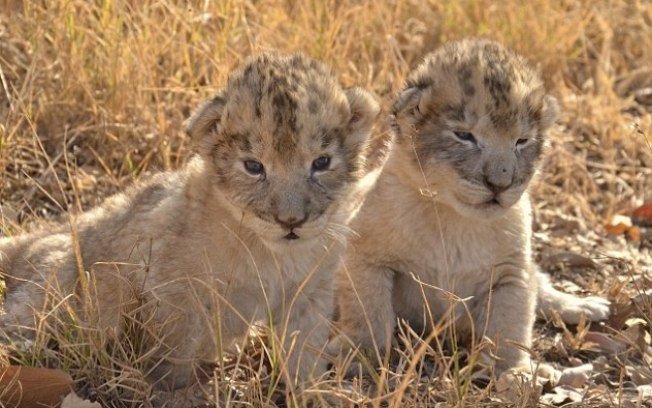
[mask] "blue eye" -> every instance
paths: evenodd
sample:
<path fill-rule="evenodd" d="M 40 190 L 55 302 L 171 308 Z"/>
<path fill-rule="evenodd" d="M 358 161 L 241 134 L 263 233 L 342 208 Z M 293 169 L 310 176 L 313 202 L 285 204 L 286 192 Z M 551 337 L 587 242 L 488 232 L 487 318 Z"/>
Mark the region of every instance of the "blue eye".
<path fill-rule="evenodd" d="M 244 163 L 245 170 L 250 174 L 253 175 L 260 175 L 264 173 L 264 168 L 263 164 L 257 161 L 253 160 L 245 160 Z"/>
<path fill-rule="evenodd" d="M 315 171 L 323 171 L 328 169 L 330 165 L 331 159 L 330 157 L 326 156 L 321 156 L 319 157 L 313 161 L 312 166 L 312 170 Z"/>
<path fill-rule="evenodd" d="M 459 131 L 455 131 L 454 133 L 457 138 L 462 141 L 469 142 L 473 142 L 471 143 L 477 144 L 475 137 L 472 133 L 468 132 Z"/>

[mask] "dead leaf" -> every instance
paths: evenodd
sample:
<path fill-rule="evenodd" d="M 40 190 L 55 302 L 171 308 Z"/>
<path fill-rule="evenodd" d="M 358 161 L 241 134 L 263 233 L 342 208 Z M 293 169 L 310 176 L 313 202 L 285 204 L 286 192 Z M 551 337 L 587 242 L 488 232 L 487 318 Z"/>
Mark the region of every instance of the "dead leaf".
<path fill-rule="evenodd" d="M 615 236 L 626 235 L 631 240 L 640 241 L 641 237 L 641 231 L 638 227 L 633 224 L 633 220 L 628 216 L 620 214 L 615 214 L 611 219 L 605 226 L 607 234 Z"/>
<path fill-rule="evenodd" d="M 559 386 L 568 386 L 572 387 L 577 388 L 583 387 L 587 382 L 590 376 L 593 371 L 593 364 L 585 364 L 580 366 L 576 367 L 567 368 L 563 369 L 561 375 L 557 384 Z"/>
<path fill-rule="evenodd" d="M 564 358 L 569 358 L 569 354 L 566 348 L 564 340 L 564 336 L 560 333 L 557 333 L 555 337 L 554 344 L 555 350 L 556 348 L 557 353 Z"/>
<path fill-rule="evenodd" d="M 652 226 L 652 201 L 648 201 L 641 206 L 633 210 L 631 214 L 633 223 L 643 226 Z"/>
<path fill-rule="evenodd" d="M 636 366 L 627 365 L 625 368 L 627 374 L 630 378 L 633 383 L 637 385 L 641 385 L 652 384 L 652 369 L 646 367 L 640 366 Z"/>
<path fill-rule="evenodd" d="M 609 235 L 621 235 L 626 234 L 627 230 L 631 228 L 633 224 L 631 218 L 625 215 L 616 214 L 605 224 L 604 228 Z"/>
<path fill-rule="evenodd" d="M 569 267 L 581 267 L 588 268 L 597 269 L 598 265 L 592 259 L 575 253 L 569 252 L 561 252 L 552 255 L 548 257 L 544 260 L 544 264 L 549 265 L 557 265 L 562 264 Z"/>
<path fill-rule="evenodd" d="M 636 226 L 632 226 L 627 229 L 626 233 L 629 239 L 635 241 L 640 241 L 641 239 L 641 230 Z"/>
<path fill-rule="evenodd" d="M 648 384 L 644 384 L 646 385 L 641 385 L 637 386 L 637 389 L 640 403 L 641 402 L 643 402 L 652 400 L 652 385 Z"/>
<path fill-rule="evenodd" d="M 585 344 L 588 343 L 588 349 L 598 349 L 595 351 L 601 351 L 613 354 L 618 354 L 626 351 L 627 347 L 627 343 L 620 341 L 615 340 L 614 338 L 609 335 L 605 333 L 595 332 L 588 332 L 583 338 Z"/>
<path fill-rule="evenodd" d="M 73 392 L 72 392 L 66 396 L 62 403 L 61 408 L 102 408 L 100 404 L 96 402 L 91 402 L 87 400 L 82 399 Z"/>
<path fill-rule="evenodd" d="M 71 392 L 72 379 L 68 374 L 60 370 L 17 366 L 0 367 L 0 406 L 9 405 L 18 408 L 29 408 L 37 406 L 49 406 L 58 407 L 61 403 L 63 396 Z"/>
<path fill-rule="evenodd" d="M 551 393 L 547 393 L 542 396 L 541 399 L 542 402 L 546 402 L 553 405 L 559 405 L 570 402 L 581 402 L 583 399 L 583 392 L 579 390 L 572 387 L 564 386 L 558 386 L 553 389 Z"/>
<path fill-rule="evenodd" d="M 502 401 L 514 403 L 520 400 L 524 399 L 528 401 L 532 399 L 537 400 L 541 394 L 545 384 L 549 382 L 549 379 L 539 376 L 535 377 L 532 373 L 516 370 L 511 370 L 501 374 L 495 384 L 496 394 Z"/>
<path fill-rule="evenodd" d="M 583 364 L 582 360 L 576 357 L 570 356 L 572 357 L 568 357 L 568 361 L 571 366 L 574 367 L 578 367 L 582 365 Z"/>
<path fill-rule="evenodd" d="M 647 322 L 642 319 L 630 319 L 625 323 L 628 327 L 620 333 L 619 337 L 621 336 L 623 337 L 623 341 L 627 341 L 631 344 L 635 344 L 639 350 L 645 350 L 650 343 L 650 335 L 647 329 Z M 628 321 L 631 324 L 627 325 Z"/>

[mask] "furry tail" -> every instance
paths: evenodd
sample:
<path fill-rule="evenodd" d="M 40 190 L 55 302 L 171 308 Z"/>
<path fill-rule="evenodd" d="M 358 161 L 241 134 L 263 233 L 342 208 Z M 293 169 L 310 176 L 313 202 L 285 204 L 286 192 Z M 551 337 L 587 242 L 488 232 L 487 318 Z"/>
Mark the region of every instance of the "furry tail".
<path fill-rule="evenodd" d="M 568 294 L 557 290 L 553 286 L 548 275 L 541 271 L 537 271 L 538 291 L 538 303 L 537 310 L 539 317 L 546 318 L 551 318 L 553 310 L 557 312 L 565 323 L 572 324 L 577 324 L 580 320 L 582 313 L 588 321 L 597 321 L 606 319 L 610 314 L 610 302 L 606 299 L 596 296 L 580 297 L 572 294 Z"/>

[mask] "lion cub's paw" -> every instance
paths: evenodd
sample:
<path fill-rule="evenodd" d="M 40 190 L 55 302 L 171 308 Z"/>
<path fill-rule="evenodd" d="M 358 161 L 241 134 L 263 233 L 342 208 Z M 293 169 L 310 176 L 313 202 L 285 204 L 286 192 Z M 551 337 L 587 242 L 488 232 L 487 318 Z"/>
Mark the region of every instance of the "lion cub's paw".
<path fill-rule="evenodd" d="M 326 352 L 330 358 L 332 362 L 331 366 L 334 371 L 339 373 L 345 379 L 349 379 L 362 376 L 373 371 L 378 363 L 376 357 L 371 350 L 363 349 L 356 347 L 350 342 L 348 338 L 340 334 L 332 338 L 329 342 L 326 348 Z"/>
<path fill-rule="evenodd" d="M 514 402 L 526 402 L 532 399 L 537 401 L 546 383 L 557 383 L 562 373 L 549 364 L 540 362 L 530 361 L 508 370 L 499 375 L 495 385 L 497 396 L 505 401 Z"/>
<path fill-rule="evenodd" d="M 610 316 L 610 307 L 611 303 L 607 299 L 596 296 L 589 296 L 587 297 L 575 297 L 572 302 L 564 307 L 560 312 L 560 316 L 565 323 L 576 324 L 580 322 L 582 313 L 587 321 L 598 321 L 606 319 Z"/>

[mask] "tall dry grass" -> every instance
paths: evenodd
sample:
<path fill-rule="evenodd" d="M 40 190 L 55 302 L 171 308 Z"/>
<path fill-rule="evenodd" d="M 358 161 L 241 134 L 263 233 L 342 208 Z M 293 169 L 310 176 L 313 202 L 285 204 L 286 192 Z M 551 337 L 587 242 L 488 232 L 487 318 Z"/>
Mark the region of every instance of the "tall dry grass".
<path fill-rule="evenodd" d="M 649 115 L 622 115 L 630 101 L 619 99 L 612 89 L 615 82 L 652 61 L 651 4 L 644 1 L 513 1 L 355 1 L 197 1 L 192 3 L 165 1 L 3 1 L 0 10 L 0 61 L 3 73 L 0 163 L 5 216 L 11 221 L 57 213 L 72 206 L 86 208 L 147 170 L 178 168 L 190 149 L 180 127 L 192 108 L 223 83 L 228 72 L 250 54 L 265 49 L 306 52 L 331 64 L 346 85 L 355 83 L 370 88 L 387 102 L 401 85 L 406 73 L 428 52 L 443 42 L 469 36 L 485 36 L 497 39 L 539 63 L 549 85 L 560 96 L 566 113 L 561 143 L 575 145 L 579 138 L 589 145 L 592 162 L 623 164 L 608 173 L 635 172 L 650 169 L 650 150 L 645 141 L 650 129 Z M 606 207 L 589 205 L 598 190 L 618 191 L 617 180 L 609 177 L 601 187 L 586 173 L 592 170 L 566 165 L 576 157 L 572 149 L 568 156 L 562 150 L 551 166 L 563 193 L 582 192 L 588 212 L 601 213 L 625 197 L 617 196 Z M 640 197 L 650 187 L 648 171 L 632 181 L 628 196 Z M 56 179 L 60 179 L 65 191 L 61 192 Z"/>
<path fill-rule="evenodd" d="M 636 82 L 624 91 L 617 86 L 648 68 L 652 57 L 652 3 L 642 0 L 492 1 L 488 0 L 372 1 L 309 0 L 131 1 L 95 1 L 73 0 L 29 1 L 0 0 L 0 213 L 3 234 L 12 235 L 43 219 L 53 219 L 67 211 L 86 210 L 144 173 L 179 167 L 191 151 L 181 125 L 195 105 L 223 84 L 228 72 L 254 52 L 274 48 L 285 52 L 302 51 L 331 65 L 345 84 L 359 84 L 377 92 L 386 107 L 412 66 L 441 43 L 469 36 L 490 37 L 506 44 L 539 64 L 550 90 L 559 97 L 565 115 L 554 133 L 549 160 L 535 190 L 539 219 L 552 223 L 560 214 L 577 219 L 599 231 L 605 217 L 652 197 L 651 108 Z M 472 383 L 470 370 L 462 367 L 474 353 L 426 343 L 407 329 L 401 336 L 403 356 L 392 356 L 397 363 L 368 380 L 341 387 L 336 378 L 327 391 L 314 391 L 318 399 L 398 406 L 493 404 L 487 390 Z M 116 366 L 106 361 L 104 352 L 90 347 L 66 347 L 49 356 L 22 354 L 25 363 L 49 364 L 53 358 L 78 375 L 102 401 L 112 406 L 132 406 L 116 389 Z M 253 340 L 240 354 L 223 363 L 234 373 L 220 383 L 223 401 L 237 399 L 272 404 L 275 393 L 262 355 L 271 354 L 264 345 Z M 128 350 L 111 350 L 124 355 L 111 357 L 129 369 L 140 369 L 142 349 L 134 345 Z"/>

